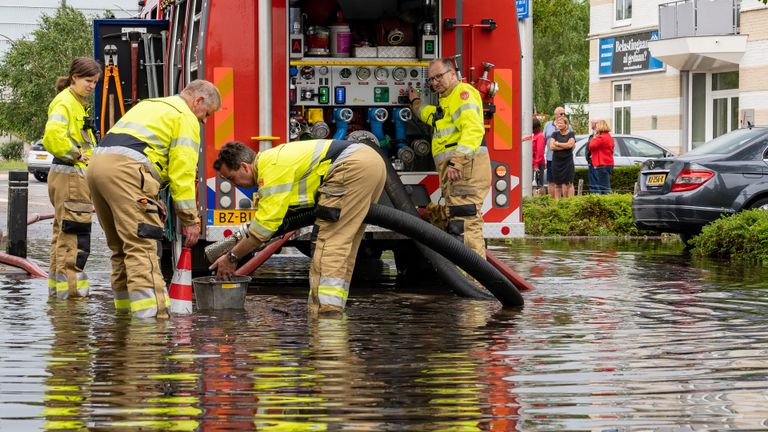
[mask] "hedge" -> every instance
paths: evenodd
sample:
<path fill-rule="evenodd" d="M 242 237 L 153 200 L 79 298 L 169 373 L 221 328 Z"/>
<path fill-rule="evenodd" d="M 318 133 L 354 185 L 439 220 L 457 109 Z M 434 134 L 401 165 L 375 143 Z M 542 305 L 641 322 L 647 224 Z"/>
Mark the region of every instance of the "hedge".
<path fill-rule="evenodd" d="M 640 166 L 636 165 L 635 166 L 617 167 L 614 168 L 611 175 L 611 187 L 613 192 L 620 193 L 633 193 L 635 184 L 639 175 L 640 170 Z M 576 168 L 575 173 L 574 186 L 578 188 L 578 183 L 581 178 L 583 181 L 583 193 L 589 193 L 588 176 L 588 168 Z"/>
<path fill-rule="evenodd" d="M 523 212 L 526 234 L 533 236 L 627 236 L 656 235 L 658 234 L 639 230 L 633 225 L 631 208 L 632 194 L 612 194 L 604 195 L 583 195 L 555 200 L 547 195 L 530 197 L 523 200 Z"/>

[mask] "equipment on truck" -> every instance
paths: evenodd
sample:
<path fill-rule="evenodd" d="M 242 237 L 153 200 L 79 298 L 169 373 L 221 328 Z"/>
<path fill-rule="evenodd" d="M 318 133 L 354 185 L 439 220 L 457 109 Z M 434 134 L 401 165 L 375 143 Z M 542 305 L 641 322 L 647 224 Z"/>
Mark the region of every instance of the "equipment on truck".
<path fill-rule="evenodd" d="M 160 90 L 172 95 L 192 79 L 202 78 L 215 82 L 222 94 L 222 109 L 206 121 L 201 142 L 198 198 L 203 217 L 200 247 L 232 235 L 238 225 L 249 220 L 256 190 L 240 188 L 216 174 L 211 164 L 226 141 L 238 140 L 258 151 L 286 141 L 323 136 L 334 139 L 365 140 L 374 143 L 384 151 L 419 208 L 440 201 L 441 194 L 431 151 L 432 127 L 417 120 L 416 112 L 409 118 L 408 88 L 418 88 L 423 103 L 439 103 L 427 81 L 428 62 L 440 57 L 453 57 L 460 75 L 468 77 L 483 95 L 487 146 L 493 170 L 493 189 L 483 208 L 486 238 L 504 238 L 524 235 L 521 217 L 520 82 L 520 56 L 516 13 L 506 0 L 427 0 L 403 2 L 396 0 L 304 0 L 292 1 L 200 0 L 168 1 L 148 0 L 140 16 L 166 18 L 165 29 L 164 60 Z M 384 249 L 406 250 L 397 246 L 407 240 L 387 230 L 369 228 L 361 250 L 375 257 Z M 309 251 L 309 229 L 302 229 L 287 243 Z M 207 268 L 202 252 L 193 252 L 193 268 Z M 414 261 L 396 259 L 399 267 Z"/>

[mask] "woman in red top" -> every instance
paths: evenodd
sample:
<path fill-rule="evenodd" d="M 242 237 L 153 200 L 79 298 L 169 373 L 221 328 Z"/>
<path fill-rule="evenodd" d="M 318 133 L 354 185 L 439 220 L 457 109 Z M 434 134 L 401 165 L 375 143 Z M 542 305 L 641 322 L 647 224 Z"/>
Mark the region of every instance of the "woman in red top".
<path fill-rule="evenodd" d="M 614 149 L 615 145 L 614 140 L 610 133 L 611 128 L 605 120 L 598 120 L 595 125 L 595 135 L 589 143 L 588 146 L 591 153 L 592 162 L 597 180 L 596 194 L 606 194 L 611 193 L 610 176 L 614 166 Z"/>
<path fill-rule="evenodd" d="M 545 167 L 545 138 L 542 132 L 542 127 L 539 119 L 533 117 L 533 123 L 532 152 L 533 174 L 533 179 L 535 182 L 535 194 L 541 194 L 543 187 L 543 175 Z"/>

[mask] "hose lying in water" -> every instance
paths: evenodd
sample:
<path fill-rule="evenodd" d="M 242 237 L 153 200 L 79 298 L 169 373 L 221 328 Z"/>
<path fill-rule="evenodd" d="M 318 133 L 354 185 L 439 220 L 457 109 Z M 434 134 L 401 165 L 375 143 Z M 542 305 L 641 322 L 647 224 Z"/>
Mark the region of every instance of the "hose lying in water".
<path fill-rule="evenodd" d="M 518 307 L 524 304 L 523 297 L 512 282 L 504 276 L 494 267 L 460 241 L 443 231 L 419 218 L 393 208 L 372 203 L 364 222 L 400 233 L 422 243 L 427 247 L 447 258 L 454 264 L 460 267 L 477 280 L 486 288 L 506 307 Z M 312 208 L 288 215 L 275 235 L 297 229 L 314 223 L 315 217 Z"/>
<path fill-rule="evenodd" d="M 492 299 L 492 295 L 480 289 L 467 279 L 449 260 L 417 241 L 415 245 L 420 254 L 426 258 L 442 281 L 455 293 L 462 297 L 481 299 Z M 387 175 L 384 190 L 395 208 L 415 217 L 420 217 L 413 202 L 397 172 L 382 152 L 380 147 L 364 139 L 364 143 L 375 149 L 384 160 L 387 171 Z"/>
<path fill-rule="evenodd" d="M 25 270 L 29 274 L 36 277 L 43 278 L 47 278 L 49 275 L 36 264 L 23 258 L 5 253 L 0 252 L 0 263 L 6 264 Z"/>

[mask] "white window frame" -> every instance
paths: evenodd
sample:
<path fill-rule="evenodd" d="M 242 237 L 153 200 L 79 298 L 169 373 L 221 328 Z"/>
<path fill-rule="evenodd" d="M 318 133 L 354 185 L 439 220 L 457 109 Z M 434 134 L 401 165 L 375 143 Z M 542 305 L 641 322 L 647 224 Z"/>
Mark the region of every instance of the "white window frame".
<path fill-rule="evenodd" d="M 630 134 L 631 132 L 631 80 L 624 80 L 620 81 L 616 81 L 612 82 L 611 90 L 612 106 L 611 112 L 613 117 L 612 127 L 613 133 Z M 626 131 L 617 127 L 619 124 L 615 114 L 617 108 L 622 108 L 622 119 L 624 115 L 623 112 L 625 108 L 629 108 L 630 115 L 629 127 L 630 131 Z M 625 86 L 625 85 L 629 86 L 630 92 L 630 99 L 625 99 L 617 101 L 615 98 L 617 86 Z M 625 93 L 622 90 L 622 95 Z"/>
<path fill-rule="evenodd" d="M 627 14 L 627 6 L 632 6 L 632 0 L 614 0 L 613 7 L 613 17 L 614 27 L 627 26 L 631 24 L 632 16 L 630 11 L 628 15 L 621 18 L 617 18 L 617 13 L 620 6 L 624 6 L 624 11 L 625 15 Z"/>

